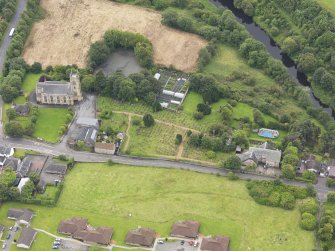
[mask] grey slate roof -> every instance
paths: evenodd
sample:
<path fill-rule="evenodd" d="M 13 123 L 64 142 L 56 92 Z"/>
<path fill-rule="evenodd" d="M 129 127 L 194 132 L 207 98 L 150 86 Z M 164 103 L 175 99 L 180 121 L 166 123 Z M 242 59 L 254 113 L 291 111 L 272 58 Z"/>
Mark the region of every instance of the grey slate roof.
<path fill-rule="evenodd" d="M 97 130 L 93 127 L 79 127 L 74 130 L 71 135 L 70 138 L 76 141 L 80 141 L 79 140 L 83 141 L 87 144 L 92 145 L 94 145 L 96 140 L 97 134 Z"/>
<path fill-rule="evenodd" d="M 17 170 L 17 174 L 21 175 L 22 177 L 26 177 L 29 171 L 31 165 L 31 161 L 28 157 L 24 158 L 20 165 L 19 165 Z"/>
<path fill-rule="evenodd" d="M 45 170 L 46 173 L 57 174 L 65 175 L 64 174 L 66 173 L 67 169 L 67 165 L 63 164 L 55 163 L 51 163 Z"/>
<path fill-rule="evenodd" d="M 273 150 L 260 148 L 254 147 L 250 147 L 249 150 L 249 152 L 253 153 L 258 160 L 265 159 L 268 161 L 271 161 L 279 163 L 281 159 L 281 151 L 277 150 Z"/>
<path fill-rule="evenodd" d="M 0 155 L 4 155 L 9 156 L 11 152 L 11 148 L 3 146 L 0 146 Z"/>
<path fill-rule="evenodd" d="M 70 83 L 61 81 L 47 81 L 45 82 L 38 82 L 37 84 L 37 88 L 42 88 L 44 93 L 51 94 L 70 95 L 74 94 L 73 93 L 71 88 Z"/>
<path fill-rule="evenodd" d="M 13 157 L 10 157 L 6 159 L 4 165 L 4 167 L 9 167 L 13 169 L 15 171 L 16 171 L 19 165 L 20 161 L 21 160 Z"/>
<path fill-rule="evenodd" d="M 9 218 L 13 218 L 17 220 L 22 220 L 28 222 L 32 219 L 33 215 L 33 213 L 30 209 L 24 208 L 10 208 L 7 213 L 7 217 Z"/>
<path fill-rule="evenodd" d="M 24 245 L 30 247 L 32 244 L 36 236 L 37 232 L 33 229 L 29 227 L 24 227 L 26 228 L 23 228 L 19 238 L 17 242 L 17 245 Z"/>
<path fill-rule="evenodd" d="M 29 109 L 30 109 L 28 104 L 27 103 L 25 104 L 20 104 L 15 106 L 15 109 L 16 113 L 21 114 L 27 114 L 29 113 Z"/>
<path fill-rule="evenodd" d="M 99 124 L 97 119 L 93 118 L 83 117 L 79 117 L 77 120 L 76 124 L 79 126 L 91 126 L 96 128 L 97 129 L 99 128 Z"/>

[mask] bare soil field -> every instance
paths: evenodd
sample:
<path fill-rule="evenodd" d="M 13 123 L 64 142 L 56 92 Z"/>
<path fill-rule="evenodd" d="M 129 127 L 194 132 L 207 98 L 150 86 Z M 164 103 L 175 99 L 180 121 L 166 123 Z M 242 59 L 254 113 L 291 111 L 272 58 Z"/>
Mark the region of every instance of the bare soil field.
<path fill-rule="evenodd" d="M 39 22 L 35 24 L 26 45 L 23 56 L 28 63 L 39 62 L 44 66 L 62 64 L 62 65 L 75 64 L 81 67 L 85 67 L 87 62 L 87 53 L 89 48 L 92 43 L 102 38 L 105 31 L 112 29 L 116 29 L 139 33 L 144 35 L 152 42 L 154 49 L 154 59 L 155 63 L 167 66 L 173 65 L 177 69 L 189 72 L 195 68 L 199 50 L 208 43 L 204 40 L 196 35 L 169 28 L 161 24 L 161 14 L 155 11 L 139 7 L 128 5 L 115 3 L 108 0 L 42 0 L 41 5 L 46 10 L 45 18 Z"/>

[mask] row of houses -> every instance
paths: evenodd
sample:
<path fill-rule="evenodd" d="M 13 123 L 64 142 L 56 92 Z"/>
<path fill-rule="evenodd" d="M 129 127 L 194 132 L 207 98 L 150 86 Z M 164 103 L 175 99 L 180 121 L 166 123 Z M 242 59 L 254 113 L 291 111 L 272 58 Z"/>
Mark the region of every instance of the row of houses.
<path fill-rule="evenodd" d="M 87 219 L 76 217 L 74 218 L 66 219 L 60 222 L 58 229 L 58 233 L 71 236 L 73 238 L 89 244 L 110 245 L 113 233 L 113 229 L 108 227 L 101 227 L 95 228 L 89 225 Z M 128 232 L 125 239 L 125 243 L 132 246 L 145 247 L 152 247 L 156 240 L 157 234 L 153 229 L 139 227 Z M 174 224 L 171 229 L 171 236 L 173 237 L 197 239 L 199 233 L 200 223 L 196 221 L 184 220 L 186 221 L 179 221 Z M 229 243 L 229 238 L 222 236 L 215 236 L 213 237 L 203 238 L 201 246 L 201 250 L 206 251 L 228 251 Z"/>

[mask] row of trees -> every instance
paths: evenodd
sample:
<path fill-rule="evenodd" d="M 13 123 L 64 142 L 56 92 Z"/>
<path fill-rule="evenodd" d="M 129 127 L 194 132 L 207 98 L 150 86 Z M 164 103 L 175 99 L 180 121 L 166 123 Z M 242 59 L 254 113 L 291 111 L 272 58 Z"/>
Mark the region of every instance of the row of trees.
<path fill-rule="evenodd" d="M 294 59 L 298 66 L 298 69 L 310 76 L 314 74 L 319 67 L 325 68 L 327 72 L 322 80 L 319 77 L 318 81 L 314 81 L 314 85 L 323 90 L 325 94 L 330 98 L 335 91 L 335 32 L 334 28 L 335 22 L 335 18 L 315 0 L 299 0 L 295 1 L 287 0 L 259 0 L 255 1 L 241 0 L 234 0 L 235 7 L 243 9 L 249 16 L 256 16 L 262 26 L 274 37 L 280 34 L 285 38 L 279 40 L 280 44 L 284 52 L 285 52 Z M 335 105 L 335 100 L 331 100 L 330 104 L 334 109 Z M 293 26 L 300 27 L 297 29 Z"/>
<path fill-rule="evenodd" d="M 148 68 L 152 66 L 153 62 L 153 48 L 151 42 L 146 38 L 140 34 L 122 31 L 114 30 L 105 32 L 103 40 L 93 43 L 90 48 L 88 55 L 88 63 L 91 69 L 94 69 L 98 66 L 105 62 L 109 56 L 114 50 L 118 48 L 133 49 L 136 57 L 140 64 L 141 65 Z"/>
<path fill-rule="evenodd" d="M 0 39 L 2 40 L 4 36 L 8 35 L 6 34 L 9 22 L 11 21 L 15 13 L 16 9 L 17 1 L 15 0 L 0 0 L 0 16 L 2 17 L 0 21 Z"/>

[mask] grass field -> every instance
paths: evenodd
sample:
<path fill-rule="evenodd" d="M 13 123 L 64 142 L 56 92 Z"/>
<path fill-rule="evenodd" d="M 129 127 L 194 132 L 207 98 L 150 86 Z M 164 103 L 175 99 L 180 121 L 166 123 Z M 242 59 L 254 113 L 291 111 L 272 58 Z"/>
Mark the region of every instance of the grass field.
<path fill-rule="evenodd" d="M 30 73 L 26 75 L 23 82 L 22 89 L 25 93 L 27 95 L 29 95 L 34 89 L 35 91 L 37 81 L 38 81 L 41 76 L 41 74 L 36 74 Z"/>
<path fill-rule="evenodd" d="M 36 128 L 34 133 L 33 136 L 37 138 L 37 137 L 41 138 L 46 141 L 53 143 L 57 142 L 59 138 L 59 133 L 60 127 L 66 124 L 66 115 L 68 114 L 68 110 L 65 108 L 39 108 L 39 113 L 38 118 L 36 124 Z"/>
<path fill-rule="evenodd" d="M 117 165 L 109 166 L 105 164 L 78 164 L 67 176 L 63 192 L 56 207 L 51 208 L 29 205 L 37 214 L 33 221 L 32 226 L 42 228 L 51 232 L 55 233 L 60 220 L 69 217 L 78 216 L 87 217 L 92 226 L 112 226 L 115 231 L 113 238 L 118 244 L 122 244 L 128 230 L 140 226 L 153 228 L 162 236 L 167 236 L 173 223 L 179 219 L 192 219 L 201 221 L 200 232 L 205 235 L 212 234 L 223 234 L 231 237 L 231 247 L 233 251 L 258 250 L 271 250 L 275 251 L 290 250 L 300 251 L 312 250 L 315 240 L 312 232 L 302 231 L 299 227 L 300 214 L 297 210 L 290 211 L 258 205 L 248 194 L 245 185 L 245 181 L 230 181 L 225 178 L 187 171 L 141 167 L 134 167 Z M 27 205 L 15 203 L 6 203 L 0 209 L 0 218 L 5 220 L 8 207 L 27 207 Z M 42 249 L 31 249 L 38 251 Z"/>

